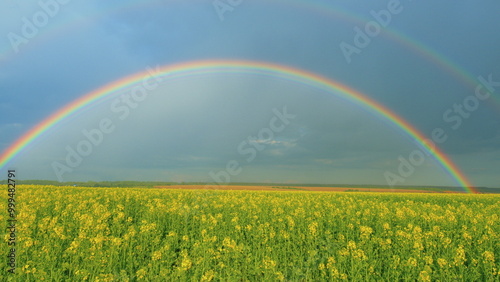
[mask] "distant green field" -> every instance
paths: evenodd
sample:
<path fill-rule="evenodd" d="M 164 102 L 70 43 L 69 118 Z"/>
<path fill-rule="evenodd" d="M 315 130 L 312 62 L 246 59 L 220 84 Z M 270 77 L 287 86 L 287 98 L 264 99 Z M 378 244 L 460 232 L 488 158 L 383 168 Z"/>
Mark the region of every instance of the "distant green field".
<path fill-rule="evenodd" d="M 157 186 L 184 185 L 213 185 L 216 183 L 209 183 L 187 182 L 180 183 L 172 182 L 135 181 L 106 181 L 96 182 L 92 181 L 84 182 L 62 182 L 47 180 L 18 180 L 18 182 L 27 185 L 42 185 L 65 186 L 90 187 L 119 187 L 128 188 L 132 187 L 153 188 Z M 271 183 L 238 183 L 229 183 L 226 185 L 251 186 L 267 186 L 279 189 L 285 189 L 285 187 L 300 189 L 293 186 L 310 187 L 343 187 L 352 188 L 351 192 L 357 189 L 355 188 L 386 188 L 398 190 L 414 189 L 437 192 L 443 192 L 447 191 L 456 192 L 465 192 L 462 187 L 423 186 L 407 186 L 391 187 L 384 185 L 357 185 L 335 184 L 297 184 L 293 185 L 289 184 Z M 475 189 L 481 193 L 500 193 L 500 188 L 476 187 Z M 0 184 L 6 184 L 7 180 L 1 180 Z"/>
<path fill-rule="evenodd" d="M 306 190 L 304 189 L 295 187 L 283 186 L 273 186 L 272 188 L 278 189 L 293 190 Z"/>

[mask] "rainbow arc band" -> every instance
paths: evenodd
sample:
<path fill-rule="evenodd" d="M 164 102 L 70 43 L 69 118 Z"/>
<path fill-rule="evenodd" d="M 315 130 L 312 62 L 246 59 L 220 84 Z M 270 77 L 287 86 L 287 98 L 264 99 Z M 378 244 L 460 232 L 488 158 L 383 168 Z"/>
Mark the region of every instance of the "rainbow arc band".
<path fill-rule="evenodd" d="M 236 60 L 209 60 L 207 61 L 193 61 L 164 66 L 157 69 L 153 76 L 167 76 L 171 79 L 196 75 L 223 73 L 249 74 L 269 76 L 307 85 L 336 95 L 341 98 L 354 103 L 363 107 L 387 122 L 397 127 L 409 137 L 414 140 L 430 153 L 433 157 L 454 180 L 469 193 L 477 192 L 472 184 L 448 156 L 437 147 L 431 150 L 425 145 L 426 136 L 405 120 L 389 109 L 365 95 L 345 85 L 314 73 L 287 66 L 264 62 Z M 140 82 L 146 77 L 151 77 L 151 69 L 128 76 L 99 88 L 77 99 L 54 113 L 31 129 L 4 151 L 0 156 L 0 169 L 6 167 L 9 162 L 35 140 L 66 118 L 86 108 L 96 104 L 103 100 L 107 99 L 120 90 Z"/>
<path fill-rule="evenodd" d="M 441 53 L 424 44 L 425 43 L 389 26 L 382 30 L 381 35 L 402 46 L 408 51 L 420 57 L 441 69 L 451 76 L 458 80 L 458 82 L 471 89 L 475 89 L 477 82 L 474 76 L 455 62 Z M 87 14 L 80 18 L 69 21 L 64 21 L 55 25 L 47 31 L 42 32 L 44 36 L 37 36 L 38 44 L 30 44 L 27 46 L 32 46 L 49 42 L 58 36 L 62 36 L 68 33 L 73 32 L 76 28 L 87 25 L 92 25 L 102 19 L 107 19 L 111 15 L 119 15 L 128 12 L 136 13 L 137 9 L 146 7 L 153 8 L 160 8 L 164 7 L 165 3 L 161 1 L 145 4 L 144 1 L 136 0 L 134 1 L 124 1 L 117 6 L 110 6 L 96 12 Z M 274 4 L 280 4 L 284 7 L 292 7 L 302 12 L 307 11 L 312 14 L 331 19 L 340 20 L 344 22 L 362 26 L 374 19 L 371 17 L 359 15 L 345 9 L 321 1 L 317 2 L 306 0 L 276 0 Z M 6 62 L 11 58 L 16 56 L 12 55 L 13 50 L 10 45 L 6 45 L 4 49 L 0 49 L 0 63 L 4 61 Z M 500 109 L 500 95 L 492 95 L 492 103 L 488 104 Z M 272 4 L 268 0 L 267 5 Z"/>
<path fill-rule="evenodd" d="M 471 89 L 475 89 L 477 82 L 474 75 L 470 74 L 458 64 L 441 53 L 424 44 L 423 42 L 389 26 L 382 30 L 381 35 L 403 47 L 409 52 L 418 56 L 441 69 L 467 87 Z M 101 20 L 109 18 L 112 15 L 121 15 L 129 12 L 136 13 L 137 9 L 144 8 L 148 8 L 159 9 L 164 7 L 165 3 L 161 1 L 146 3 L 143 1 L 136 0 L 132 1 L 125 1 L 114 6 L 109 6 L 93 13 L 88 13 L 79 18 L 71 18 L 71 21 L 63 21 L 41 32 L 40 36 L 30 40 L 38 41 L 38 43 L 29 44 L 30 48 L 49 42 L 59 36 L 63 36 L 68 33 L 73 32 L 80 27 L 88 25 L 92 25 Z M 365 16 L 359 15 L 340 7 L 324 2 L 319 1 L 297 0 L 276 0 L 271 2 L 267 2 L 266 5 L 275 4 L 293 8 L 302 13 L 307 13 L 356 25 L 363 26 L 368 22 L 375 19 L 371 16 Z M 12 49 L 10 45 L 6 45 L 4 49 L 0 49 L 0 62 L 9 60 L 11 57 L 15 57 L 12 53 Z M 490 104 L 500 109 L 500 96 L 496 95 L 492 97 L 495 102 Z"/>

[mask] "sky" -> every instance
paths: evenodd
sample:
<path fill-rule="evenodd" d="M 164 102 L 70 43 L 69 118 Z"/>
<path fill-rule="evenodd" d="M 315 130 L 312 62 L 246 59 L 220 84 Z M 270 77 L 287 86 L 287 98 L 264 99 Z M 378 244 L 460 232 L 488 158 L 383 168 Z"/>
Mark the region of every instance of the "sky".
<path fill-rule="evenodd" d="M 352 88 L 394 112 L 430 139 L 436 129 L 441 132 L 438 146 L 475 186 L 500 187 L 500 39 L 498 15 L 500 2 L 491 0 L 470 2 L 442 1 L 299 1 L 248 0 L 186 1 L 88 1 L 68 0 L 8 1 L 0 2 L 0 152 L 4 152 L 26 133 L 54 113 L 86 94 L 130 75 L 152 69 L 205 60 L 246 61 L 273 64 L 308 72 Z M 121 98 L 131 93 L 134 85 L 122 89 L 72 114 L 36 138 L 1 169 L 3 175 L 15 168 L 19 178 L 76 181 L 140 180 L 184 182 L 248 182 L 458 186 L 457 180 L 434 158 L 428 154 L 402 129 L 365 105 L 351 101 L 338 91 L 319 87 L 311 82 L 271 73 L 249 73 L 244 67 L 223 73 L 215 67 L 202 72 L 163 77 L 133 108 Z"/>

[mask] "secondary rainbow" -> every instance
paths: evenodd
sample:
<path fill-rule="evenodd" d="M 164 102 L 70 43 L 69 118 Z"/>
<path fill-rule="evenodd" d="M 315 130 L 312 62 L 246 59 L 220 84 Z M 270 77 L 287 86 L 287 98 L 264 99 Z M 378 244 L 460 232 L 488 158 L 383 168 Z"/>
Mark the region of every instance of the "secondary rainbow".
<path fill-rule="evenodd" d="M 149 70 L 131 75 L 106 85 L 83 96 L 60 109 L 31 129 L 4 151 L 0 157 L 0 169 L 5 167 L 12 159 L 39 137 L 66 118 L 80 111 L 112 96 L 121 90 L 152 77 L 184 77 L 209 73 L 230 73 L 263 75 L 276 77 L 307 85 L 333 93 L 344 99 L 349 100 L 363 107 L 399 128 L 411 138 L 418 141 L 425 150 L 429 151 L 450 176 L 469 193 L 476 192 L 473 186 L 467 178 L 453 162 L 437 146 L 432 152 L 423 144 L 426 136 L 397 114 L 365 95 L 347 86 L 317 74 L 287 66 L 264 62 L 233 60 L 210 60 L 208 61 L 195 61 L 164 66 L 156 69 L 155 74 Z"/>
<path fill-rule="evenodd" d="M 456 79 L 465 86 L 473 91 L 478 83 L 475 77 L 449 58 L 440 53 L 421 42 L 389 26 L 385 28 L 381 31 L 381 35 L 405 47 L 413 53 L 438 66 Z M 134 12 L 138 9 L 144 7 L 164 6 L 162 2 L 145 4 L 143 1 L 130 1 L 116 6 L 106 8 L 97 12 L 88 14 L 81 18 L 72 22 L 64 21 L 50 28 L 51 32 L 44 30 L 44 34 L 49 33 L 39 44 L 52 40 L 56 36 L 73 31 L 76 27 L 96 22 L 100 19 L 109 17 L 109 13 L 122 13 L 131 11 Z M 285 5 L 290 5 L 301 11 L 308 10 L 314 13 L 330 18 L 340 19 L 362 27 L 370 21 L 375 20 L 371 17 L 358 15 L 339 7 L 335 7 L 329 4 L 313 2 L 301 0 L 280 0 L 275 2 Z M 0 50 L 0 62 L 9 59 L 8 54 L 12 52 L 12 48 L 6 46 L 4 50 Z M 500 95 L 491 95 L 491 104 L 500 109 Z M 32 49 L 34 44 L 30 43 L 28 46 Z M 37 39 L 41 37 L 37 35 Z"/>

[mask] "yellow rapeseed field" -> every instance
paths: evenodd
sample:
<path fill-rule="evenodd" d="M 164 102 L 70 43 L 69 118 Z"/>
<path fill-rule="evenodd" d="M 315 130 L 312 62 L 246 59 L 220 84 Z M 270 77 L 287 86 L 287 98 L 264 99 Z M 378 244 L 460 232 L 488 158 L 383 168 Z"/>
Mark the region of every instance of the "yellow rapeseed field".
<path fill-rule="evenodd" d="M 13 281 L 238 281 L 319 281 L 324 280 L 379 281 L 500 281 L 500 195 L 355 193 L 307 192 L 180 190 L 125 188 L 87 188 L 19 185 L 17 191 L 17 274 L 2 276 Z M 1 212 L 0 219 L 5 223 L 7 219 L 7 212 Z M 7 243 L 2 243 L 3 254 L 7 254 Z M 0 200 L 6 202 L 6 195 L 2 195 Z M 4 230 L 4 242 L 8 235 Z"/>

